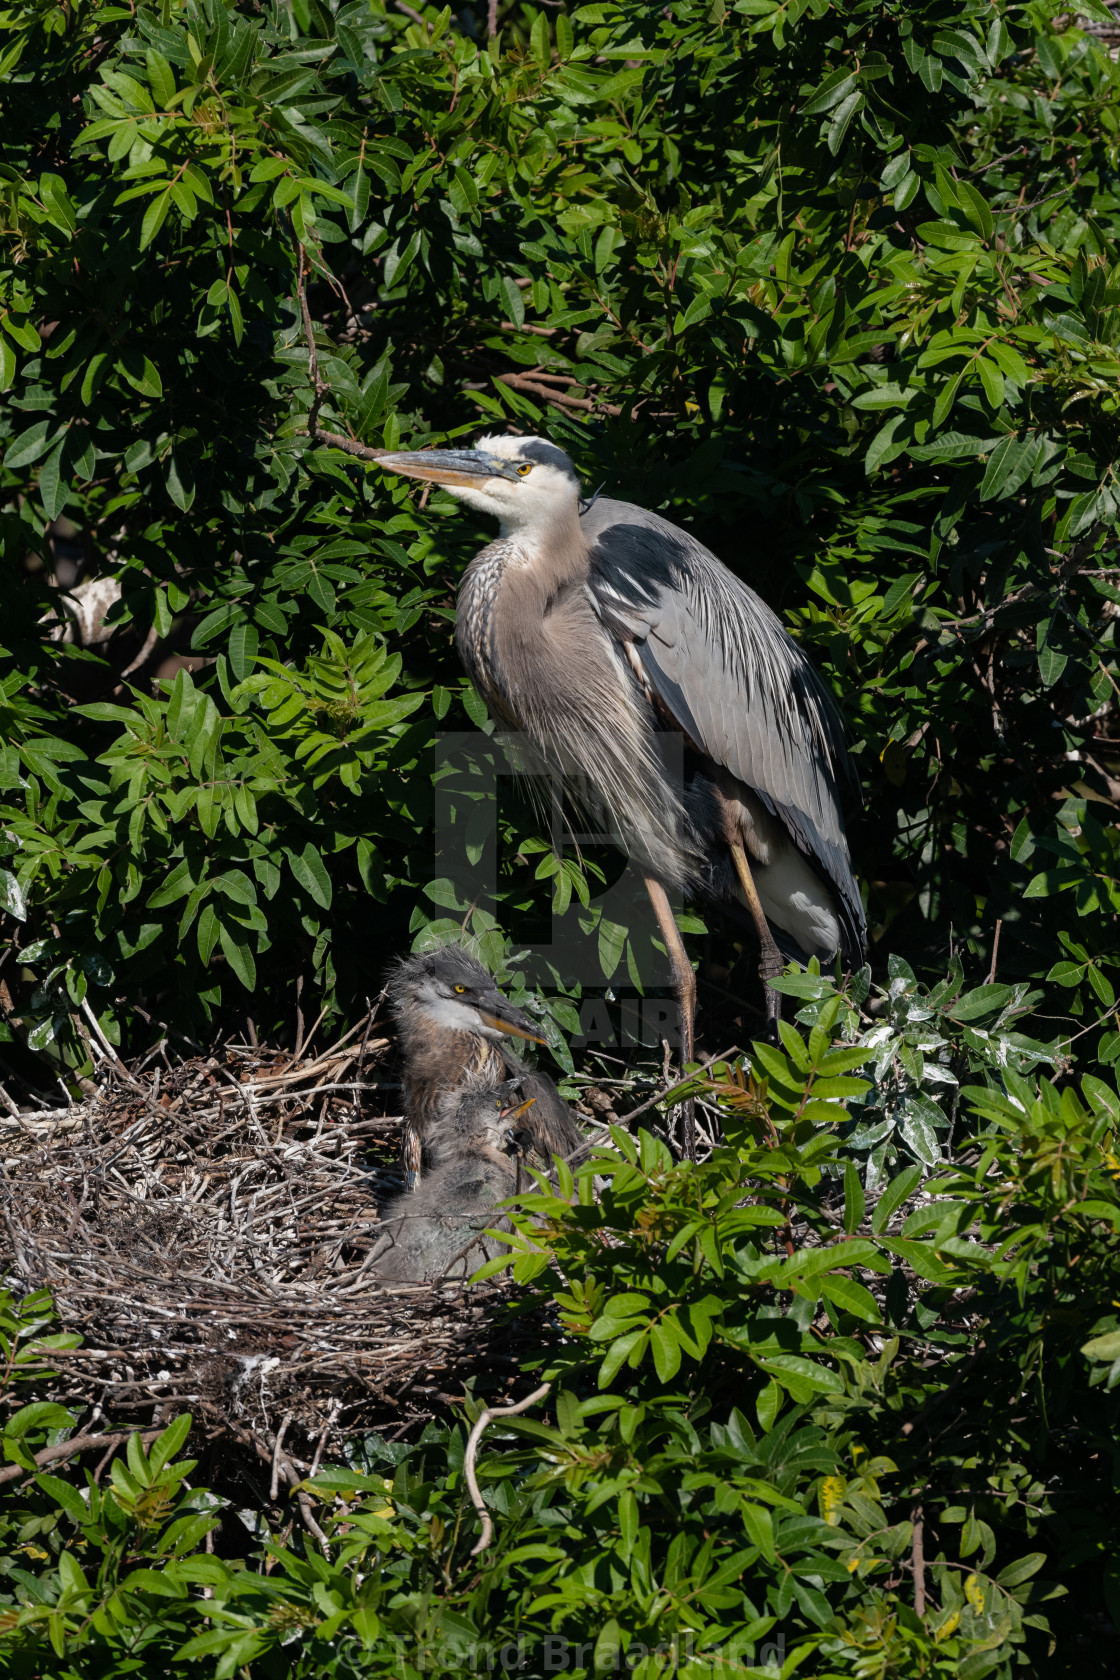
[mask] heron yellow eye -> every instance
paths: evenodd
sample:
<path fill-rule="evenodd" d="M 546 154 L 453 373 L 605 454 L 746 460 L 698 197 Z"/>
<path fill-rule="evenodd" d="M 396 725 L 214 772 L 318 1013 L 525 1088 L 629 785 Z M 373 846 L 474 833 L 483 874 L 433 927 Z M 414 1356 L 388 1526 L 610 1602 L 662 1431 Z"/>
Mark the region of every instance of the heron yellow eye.
<path fill-rule="evenodd" d="M 454 989 L 457 994 L 463 994 L 466 990 L 465 985 L 459 984 L 455 984 Z"/>
<path fill-rule="evenodd" d="M 523 477 L 528 475 L 532 470 L 532 465 L 528 463 L 517 466 L 518 475 Z"/>

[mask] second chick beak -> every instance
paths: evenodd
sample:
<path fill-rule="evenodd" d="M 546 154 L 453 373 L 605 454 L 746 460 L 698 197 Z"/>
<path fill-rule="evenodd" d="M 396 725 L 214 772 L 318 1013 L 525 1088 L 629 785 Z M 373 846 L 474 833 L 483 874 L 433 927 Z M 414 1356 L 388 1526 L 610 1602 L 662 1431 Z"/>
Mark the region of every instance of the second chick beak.
<path fill-rule="evenodd" d="M 508 1123 L 511 1129 L 516 1129 L 512 1124 L 527 1113 L 536 1101 L 536 1097 L 531 1097 L 518 1104 L 500 1110 L 499 1117 L 502 1122 Z"/>

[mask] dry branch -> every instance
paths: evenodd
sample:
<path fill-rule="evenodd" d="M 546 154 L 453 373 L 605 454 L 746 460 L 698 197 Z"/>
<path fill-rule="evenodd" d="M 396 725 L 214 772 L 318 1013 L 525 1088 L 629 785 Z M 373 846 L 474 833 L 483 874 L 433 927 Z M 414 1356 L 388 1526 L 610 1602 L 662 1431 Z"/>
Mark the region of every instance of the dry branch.
<path fill-rule="evenodd" d="M 98 1447 L 112 1449 L 126 1443 L 132 1431 L 103 1433 L 83 1434 L 46 1448 L 33 1455 L 35 1465 L 38 1470 Z M 23 1464 L 13 1464 L 0 1469 L 0 1485 L 33 1473 Z M 142 1432 L 141 1439 L 145 1447 L 160 1434 L 161 1430 L 157 1428 Z"/>
<path fill-rule="evenodd" d="M 475 1557 L 489 1546 L 493 1533 L 493 1523 L 480 1491 L 475 1469 L 476 1457 L 482 1435 L 493 1418 L 520 1414 L 548 1394 L 551 1384 L 546 1382 L 519 1402 L 511 1405 L 484 1409 L 473 1426 L 467 1442 L 464 1460 L 464 1473 L 471 1499 L 481 1520 L 482 1529 L 480 1538 L 469 1554 Z"/>

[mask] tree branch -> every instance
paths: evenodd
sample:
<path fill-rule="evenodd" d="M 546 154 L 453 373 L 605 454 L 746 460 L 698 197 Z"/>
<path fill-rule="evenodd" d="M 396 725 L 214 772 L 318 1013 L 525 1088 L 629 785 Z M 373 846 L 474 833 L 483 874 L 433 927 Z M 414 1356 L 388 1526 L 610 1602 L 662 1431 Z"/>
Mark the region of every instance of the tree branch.
<path fill-rule="evenodd" d="M 134 1433 L 139 1433 L 141 1441 L 146 1445 L 157 1438 L 163 1432 L 161 1427 L 141 1432 L 129 1431 L 81 1435 L 42 1450 L 33 1455 L 35 1464 L 38 1469 L 94 1448 L 111 1448 L 126 1443 Z M 34 1474 L 24 1464 L 13 1464 L 0 1469 L 0 1484 L 4 1484 L 24 1476 Z"/>
<path fill-rule="evenodd" d="M 919 1503 L 913 1508 L 911 1520 L 913 1525 L 911 1558 L 914 1586 L 914 1611 L 919 1618 L 924 1618 L 926 1609 L 925 1567 L 924 1560 L 924 1531 L 923 1508 Z"/>
<path fill-rule="evenodd" d="M 309 373 L 314 390 L 314 397 L 307 421 L 307 435 L 315 442 L 338 448 L 359 459 L 376 461 L 391 451 L 370 448 L 352 439 L 321 429 L 318 423 L 318 417 L 324 400 L 330 393 L 329 383 L 320 375 L 314 331 L 305 286 L 312 267 L 305 248 L 298 239 L 294 239 L 297 256 L 296 290 L 309 356 Z"/>
<path fill-rule="evenodd" d="M 467 1443 L 464 1460 L 464 1473 L 472 1502 L 481 1520 L 482 1530 L 480 1538 L 469 1555 L 475 1557 L 490 1545 L 493 1534 L 493 1523 L 480 1491 L 475 1471 L 475 1461 L 482 1434 L 494 1418 L 521 1414 L 550 1391 L 551 1383 L 545 1383 L 520 1402 L 509 1406 L 484 1409 L 472 1428 Z"/>

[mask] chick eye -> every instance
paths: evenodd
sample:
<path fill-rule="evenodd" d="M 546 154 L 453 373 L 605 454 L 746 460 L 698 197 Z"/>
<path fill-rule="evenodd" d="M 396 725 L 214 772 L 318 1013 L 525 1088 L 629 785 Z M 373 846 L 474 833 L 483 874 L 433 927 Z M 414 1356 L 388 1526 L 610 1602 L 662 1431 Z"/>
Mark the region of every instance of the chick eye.
<path fill-rule="evenodd" d="M 456 984 L 453 989 L 457 994 L 461 994 L 465 993 L 466 989 L 465 985 L 461 984 Z"/>
<path fill-rule="evenodd" d="M 532 470 L 532 464 L 521 464 L 517 469 L 518 475 L 523 477 L 528 475 Z"/>

